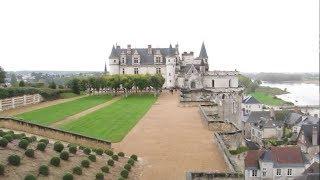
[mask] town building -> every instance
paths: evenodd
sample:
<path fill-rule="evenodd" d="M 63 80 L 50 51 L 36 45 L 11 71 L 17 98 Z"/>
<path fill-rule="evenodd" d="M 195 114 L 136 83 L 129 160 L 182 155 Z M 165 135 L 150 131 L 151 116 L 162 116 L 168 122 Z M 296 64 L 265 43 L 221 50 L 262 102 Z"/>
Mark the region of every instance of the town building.
<path fill-rule="evenodd" d="M 312 156 L 318 154 L 319 152 L 320 139 L 319 130 L 319 124 L 304 124 L 302 126 L 297 139 L 297 146 L 298 144 L 301 148 L 303 152 L 307 153 Z"/>
<path fill-rule="evenodd" d="M 243 115 L 249 115 L 251 111 L 262 111 L 263 107 L 263 104 L 257 100 L 257 99 L 252 96 L 248 95 L 250 96 L 247 96 L 243 99 L 242 104 Z"/>

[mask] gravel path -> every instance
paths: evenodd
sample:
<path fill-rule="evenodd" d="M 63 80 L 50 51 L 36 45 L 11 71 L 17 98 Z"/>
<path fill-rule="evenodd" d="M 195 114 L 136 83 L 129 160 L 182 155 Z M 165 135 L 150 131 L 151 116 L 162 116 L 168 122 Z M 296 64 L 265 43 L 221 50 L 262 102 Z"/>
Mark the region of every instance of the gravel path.
<path fill-rule="evenodd" d="M 222 155 L 217 146 L 213 141 L 212 132 L 205 128 L 201 122 L 200 116 L 198 112 L 198 107 L 178 107 L 178 94 L 162 93 L 157 102 L 153 105 L 149 111 L 120 143 L 111 144 L 116 150 L 138 155 L 144 167 L 141 175 L 141 179 L 150 180 L 164 180 L 181 180 L 186 178 L 186 171 L 226 171 L 227 167 L 225 163 Z"/>

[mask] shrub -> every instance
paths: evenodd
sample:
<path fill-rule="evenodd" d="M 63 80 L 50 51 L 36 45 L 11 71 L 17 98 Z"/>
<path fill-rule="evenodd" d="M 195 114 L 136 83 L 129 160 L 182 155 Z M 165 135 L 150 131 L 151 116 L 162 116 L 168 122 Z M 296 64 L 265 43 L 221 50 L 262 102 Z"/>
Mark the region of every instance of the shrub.
<path fill-rule="evenodd" d="M 105 151 L 106 154 L 110 156 L 114 155 L 113 154 L 113 151 L 108 149 L 108 150 Z"/>
<path fill-rule="evenodd" d="M 32 158 L 34 157 L 34 150 L 29 148 L 29 149 L 26 150 L 25 153 L 26 156 Z"/>
<path fill-rule="evenodd" d="M 39 168 L 39 174 L 46 176 L 50 175 L 49 174 L 49 167 L 46 165 L 41 165 Z"/>
<path fill-rule="evenodd" d="M 114 155 L 116 154 L 112 155 L 112 159 L 116 161 L 118 161 L 118 155 Z"/>
<path fill-rule="evenodd" d="M 82 168 L 79 166 L 77 166 L 73 168 L 72 171 L 73 173 L 78 175 L 82 175 Z"/>
<path fill-rule="evenodd" d="M 109 172 L 109 167 L 107 166 L 103 166 L 102 168 L 101 166 L 101 171 L 107 173 Z"/>
<path fill-rule="evenodd" d="M 245 146 L 241 146 L 239 147 L 235 150 L 229 150 L 230 154 L 235 155 L 240 154 L 249 150 L 249 148 Z"/>
<path fill-rule="evenodd" d="M 88 157 L 90 161 L 95 162 L 96 162 L 96 156 L 92 154 L 91 153 Z"/>
<path fill-rule="evenodd" d="M 118 156 L 123 157 L 124 157 L 125 154 L 123 152 L 119 152 L 118 155 Z"/>
<path fill-rule="evenodd" d="M 137 159 L 137 155 L 134 154 L 130 156 L 130 158 L 136 161 L 137 161 L 138 157 Z"/>
<path fill-rule="evenodd" d="M 29 143 L 29 141 L 25 139 L 24 139 L 20 140 L 20 141 L 18 145 L 20 148 L 25 149 L 28 147 Z"/>
<path fill-rule="evenodd" d="M 31 141 L 29 137 L 22 137 L 21 140 L 25 140 L 29 142 L 30 144 Z"/>
<path fill-rule="evenodd" d="M 114 161 L 111 159 L 110 158 L 107 162 L 108 165 L 113 166 L 114 165 Z"/>
<path fill-rule="evenodd" d="M 37 138 L 36 136 L 32 136 L 30 137 L 29 138 L 29 142 L 34 142 L 38 139 Z"/>
<path fill-rule="evenodd" d="M 44 151 L 46 148 L 46 144 L 43 142 L 39 142 L 37 145 L 37 149 L 41 151 Z"/>
<path fill-rule="evenodd" d="M 118 180 L 126 180 L 124 178 L 120 177 L 119 176 Z"/>
<path fill-rule="evenodd" d="M 96 154 L 101 155 L 103 154 L 103 149 L 99 148 L 95 150 Z"/>
<path fill-rule="evenodd" d="M 0 135 L 1 137 L 5 135 L 7 133 L 2 130 L 0 130 Z"/>
<path fill-rule="evenodd" d="M 80 144 L 79 148 L 80 150 L 84 150 L 86 147 L 85 146 L 81 146 Z"/>
<path fill-rule="evenodd" d="M 127 162 L 129 164 L 132 166 L 133 166 L 135 161 L 134 160 L 130 158 Z"/>
<path fill-rule="evenodd" d="M 90 148 L 86 148 L 82 150 L 84 151 L 83 152 L 88 155 L 91 153 L 91 149 Z"/>
<path fill-rule="evenodd" d="M 7 139 L 8 142 L 10 142 L 14 139 L 13 138 L 11 134 L 7 134 L 3 136 L 3 138 Z"/>
<path fill-rule="evenodd" d="M 22 136 L 22 134 L 14 134 L 12 135 L 13 139 L 20 139 L 26 136 Z"/>
<path fill-rule="evenodd" d="M 70 173 L 66 173 L 65 175 L 64 173 L 63 180 L 73 180 L 74 179 L 72 174 Z"/>
<path fill-rule="evenodd" d="M 5 168 L 3 164 L 0 164 L 0 175 L 4 175 Z"/>
<path fill-rule="evenodd" d="M 90 162 L 87 160 L 82 160 L 81 163 L 82 166 L 86 168 L 88 168 L 90 166 Z"/>
<path fill-rule="evenodd" d="M 52 157 L 50 161 L 50 164 L 57 167 L 58 166 L 60 165 L 60 158 L 56 157 Z"/>
<path fill-rule="evenodd" d="M 0 141 L 0 146 L 2 147 L 6 147 L 8 143 L 8 140 L 5 138 L 1 138 Z"/>
<path fill-rule="evenodd" d="M 77 147 L 75 146 L 70 146 L 69 148 L 69 152 L 73 154 L 76 154 L 77 150 Z"/>
<path fill-rule="evenodd" d="M 34 175 L 30 174 L 29 174 L 25 176 L 24 180 L 36 180 L 36 177 Z"/>
<path fill-rule="evenodd" d="M 11 155 L 8 157 L 8 161 L 11 165 L 18 166 L 20 165 L 21 158 L 17 155 L 13 154 L 15 155 Z"/>
<path fill-rule="evenodd" d="M 49 142 L 49 140 L 47 139 L 40 139 L 39 142 L 45 143 L 47 145 Z"/>
<path fill-rule="evenodd" d="M 104 178 L 104 174 L 100 172 L 96 174 L 96 179 L 99 180 L 103 180 Z"/>
<path fill-rule="evenodd" d="M 69 153 L 66 151 L 62 151 L 60 154 L 60 158 L 67 161 L 69 158 Z"/>
<path fill-rule="evenodd" d="M 60 142 L 58 141 L 54 143 L 54 150 L 58 152 L 60 152 L 64 149 L 64 145 Z"/>
<path fill-rule="evenodd" d="M 129 172 L 128 171 L 124 169 L 125 170 L 122 170 L 120 174 L 123 178 L 127 178 L 129 174 Z"/>
<path fill-rule="evenodd" d="M 132 170 L 131 169 L 131 165 L 130 164 L 126 164 L 124 167 L 124 169 L 126 169 L 128 171 Z"/>

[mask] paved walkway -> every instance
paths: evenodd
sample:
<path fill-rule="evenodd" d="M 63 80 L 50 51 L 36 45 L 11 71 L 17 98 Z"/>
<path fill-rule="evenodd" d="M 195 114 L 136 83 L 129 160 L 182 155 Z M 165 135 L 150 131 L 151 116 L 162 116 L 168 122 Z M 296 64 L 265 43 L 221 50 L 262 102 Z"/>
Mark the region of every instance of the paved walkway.
<path fill-rule="evenodd" d="M 227 167 L 221 154 L 217 146 L 213 141 L 212 132 L 206 129 L 201 122 L 197 107 L 178 107 L 178 94 L 174 94 L 162 93 L 158 100 L 147 113 L 121 142 L 112 144 L 117 151 L 123 151 L 127 153 L 136 154 L 140 157 L 143 165 L 143 171 L 141 177 L 142 180 L 181 180 L 186 178 L 186 171 L 226 171 Z"/>
<path fill-rule="evenodd" d="M 66 117 L 66 118 L 56 122 L 50 125 L 52 127 L 58 127 L 63 124 L 70 122 L 74 120 L 76 120 L 81 117 L 93 112 L 97 110 L 105 107 L 108 106 L 113 103 L 121 99 L 121 97 L 116 97 L 102 104 L 100 104 L 98 105 L 83 111 L 77 114 L 71 115 L 73 116 Z"/>
<path fill-rule="evenodd" d="M 31 111 L 42 108 L 58 104 L 66 102 L 71 101 L 84 97 L 86 95 L 81 95 L 83 96 L 79 96 L 71 98 L 64 99 L 60 99 L 49 101 L 42 102 L 38 104 L 35 104 L 27 106 L 17 108 L 8 110 L 1 112 L 0 110 L 0 116 L 12 116 L 20 114 Z"/>

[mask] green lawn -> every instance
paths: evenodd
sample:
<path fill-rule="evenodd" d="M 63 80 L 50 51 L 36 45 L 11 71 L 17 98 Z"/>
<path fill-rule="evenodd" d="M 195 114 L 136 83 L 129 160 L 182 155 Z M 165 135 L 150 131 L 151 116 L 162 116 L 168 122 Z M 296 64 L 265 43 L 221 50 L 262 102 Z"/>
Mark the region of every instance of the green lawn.
<path fill-rule="evenodd" d="M 264 104 L 269 105 L 275 106 L 282 105 L 286 103 L 286 101 L 284 101 L 269 94 L 268 94 L 261 92 L 255 92 L 250 94 L 251 95 L 259 101 Z"/>
<path fill-rule="evenodd" d="M 111 99 L 111 95 L 98 95 L 96 96 L 87 96 L 82 98 L 67 102 L 47 107 L 17 115 L 17 117 L 24 119 L 24 120 L 44 125 L 48 125 L 55 122 L 65 118 L 69 116 L 73 115 L 90 108 L 103 103 Z"/>
<path fill-rule="evenodd" d="M 152 95 L 133 95 L 122 99 L 108 106 L 86 115 L 76 120 L 66 124 L 59 128 L 69 131 L 74 132 L 96 138 L 103 139 L 113 142 L 118 142 L 122 140 L 125 136 L 145 114 L 156 100 L 156 98 Z"/>
<path fill-rule="evenodd" d="M 60 96 L 60 98 L 64 99 L 69 98 L 71 98 L 79 96 L 78 94 L 72 93 L 61 93 Z"/>

